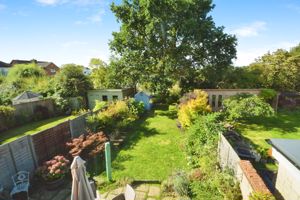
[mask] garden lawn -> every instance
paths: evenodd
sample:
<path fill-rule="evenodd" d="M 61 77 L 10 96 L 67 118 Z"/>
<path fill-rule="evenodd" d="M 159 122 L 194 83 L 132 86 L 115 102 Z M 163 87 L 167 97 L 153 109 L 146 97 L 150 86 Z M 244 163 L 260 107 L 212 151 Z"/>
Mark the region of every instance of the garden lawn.
<path fill-rule="evenodd" d="M 72 116 L 64 116 L 56 117 L 48 119 L 30 123 L 28 123 L 25 125 L 0 133 L 0 144 L 4 144 L 10 142 L 11 142 L 23 136 L 28 135 L 32 135 L 44 130 L 48 129 L 57 125 L 68 120 L 74 119 L 77 116 Z"/>
<path fill-rule="evenodd" d="M 186 167 L 186 163 L 183 146 L 184 135 L 177 127 L 175 117 L 177 112 L 159 109 L 150 114 L 145 120 L 139 120 L 128 134 L 130 134 L 126 140 L 126 142 L 117 154 L 112 164 L 113 179 L 117 181 L 124 180 L 126 177 L 134 180 L 156 180 L 160 181 L 166 179 L 175 169 L 182 169 Z M 103 172 L 101 176 L 105 176 Z"/>
<path fill-rule="evenodd" d="M 260 118 L 249 121 L 239 125 L 239 130 L 242 135 L 250 141 L 254 145 L 256 149 L 261 150 L 259 151 L 265 150 L 270 148 L 270 145 L 266 141 L 266 139 L 277 138 L 296 139 L 300 139 L 300 108 L 292 111 L 284 110 L 279 111 L 274 117 L 268 118 Z"/>

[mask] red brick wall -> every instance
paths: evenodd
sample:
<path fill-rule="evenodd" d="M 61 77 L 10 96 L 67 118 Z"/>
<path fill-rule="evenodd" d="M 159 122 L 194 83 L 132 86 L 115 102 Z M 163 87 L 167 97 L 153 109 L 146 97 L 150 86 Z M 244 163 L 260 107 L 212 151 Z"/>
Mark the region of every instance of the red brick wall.
<path fill-rule="evenodd" d="M 32 135 L 32 139 L 37 159 L 37 161 L 39 165 L 48 160 L 49 160 L 56 155 L 61 154 L 65 154 L 66 152 L 65 144 L 71 137 L 69 121 L 67 121 L 55 127 L 46 130 L 34 135 Z"/>
<path fill-rule="evenodd" d="M 253 166 L 250 161 L 246 160 L 241 160 L 240 162 L 240 166 L 251 186 L 254 192 L 269 193 L 269 194 L 271 193 L 260 176 L 257 172 Z"/>

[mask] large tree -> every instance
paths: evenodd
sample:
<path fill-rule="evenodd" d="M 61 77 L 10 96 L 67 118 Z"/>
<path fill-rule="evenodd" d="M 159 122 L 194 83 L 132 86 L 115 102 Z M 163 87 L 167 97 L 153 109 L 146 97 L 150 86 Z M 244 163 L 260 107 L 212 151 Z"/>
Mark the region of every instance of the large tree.
<path fill-rule="evenodd" d="M 120 30 L 113 33 L 113 39 L 110 43 L 111 50 L 126 64 L 120 65 L 120 71 L 133 71 L 132 82 L 147 83 L 152 91 L 165 94 L 168 90 L 175 82 L 179 81 L 184 89 L 188 88 L 192 85 L 207 87 L 216 87 L 218 81 L 220 80 L 219 75 L 231 64 L 231 60 L 236 57 L 236 37 L 226 34 L 223 27 L 217 27 L 209 13 L 214 7 L 211 0 L 183 0 L 179 1 L 161 0 L 124 0 L 121 4 L 117 5 L 113 3 L 111 8 L 121 25 Z"/>
<path fill-rule="evenodd" d="M 272 53 L 268 53 L 264 55 L 255 62 L 250 65 L 249 68 L 251 71 L 255 71 L 259 72 L 258 75 L 257 82 L 260 82 L 263 87 L 267 88 L 271 88 L 280 91 L 294 91 L 300 89 L 300 57 L 296 55 L 293 55 L 289 52 L 285 50 L 279 49 Z"/>

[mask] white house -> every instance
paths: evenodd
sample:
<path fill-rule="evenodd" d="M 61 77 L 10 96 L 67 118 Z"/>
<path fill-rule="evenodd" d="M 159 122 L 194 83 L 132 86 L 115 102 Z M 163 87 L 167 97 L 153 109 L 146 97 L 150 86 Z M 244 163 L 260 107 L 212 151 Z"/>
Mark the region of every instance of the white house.
<path fill-rule="evenodd" d="M 272 146 L 272 156 L 277 160 L 279 164 L 277 176 L 276 183 L 275 187 L 277 190 L 285 200 L 300 200 L 300 140 L 280 139 L 270 139 L 269 142 Z"/>
<path fill-rule="evenodd" d="M 89 67 L 84 67 L 83 69 L 83 73 L 86 75 L 90 75 L 92 73 L 92 69 L 88 68 Z"/>

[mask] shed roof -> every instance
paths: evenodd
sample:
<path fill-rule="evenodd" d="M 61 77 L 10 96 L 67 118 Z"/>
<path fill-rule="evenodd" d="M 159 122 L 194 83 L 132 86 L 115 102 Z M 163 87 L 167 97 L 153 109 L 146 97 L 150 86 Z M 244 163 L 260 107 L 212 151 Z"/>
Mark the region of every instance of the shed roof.
<path fill-rule="evenodd" d="M 24 92 L 13 99 L 14 101 L 19 100 L 26 100 L 34 98 L 38 98 L 42 96 L 41 95 L 36 93 L 34 93 L 30 91 L 26 91 Z"/>
<path fill-rule="evenodd" d="M 300 140 L 284 139 L 270 139 L 269 142 L 273 147 L 277 150 L 292 163 L 299 169 L 300 169 Z"/>

